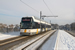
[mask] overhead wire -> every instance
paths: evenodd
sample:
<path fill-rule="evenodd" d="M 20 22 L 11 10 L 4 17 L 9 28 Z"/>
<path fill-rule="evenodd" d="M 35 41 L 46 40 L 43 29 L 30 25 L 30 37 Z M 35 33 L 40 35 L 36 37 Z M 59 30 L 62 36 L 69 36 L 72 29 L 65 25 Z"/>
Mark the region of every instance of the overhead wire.
<path fill-rule="evenodd" d="M 21 0 L 20 1 L 32 9 L 38 13 L 40 12 L 38 11 L 32 7 Z"/>
<path fill-rule="evenodd" d="M 44 3 L 49 10 L 52 14 L 53 15 L 52 11 L 50 9 L 44 0 L 43 1 Z"/>

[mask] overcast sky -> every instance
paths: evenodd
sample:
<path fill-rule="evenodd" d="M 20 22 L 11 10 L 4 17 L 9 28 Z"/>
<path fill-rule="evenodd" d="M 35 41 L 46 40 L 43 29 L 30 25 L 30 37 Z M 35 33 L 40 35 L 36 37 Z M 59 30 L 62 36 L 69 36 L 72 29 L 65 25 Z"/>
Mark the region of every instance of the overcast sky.
<path fill-rule="evenodd" d="M 38 12 L 35 11 L 23 3 L 19 0 L 0 0 L 0 23 L 9 24 L 7 25 L 12 24 L 19 24 L 22 17 L 25 16 L 35 16 L 39 18 L 40 18 L 40 11 L 42 11 L 42 14 L 45 15 L 49 16 L 53 14 L 48 10 L 48 9 L 44 3 L 43 0 L 21 0 L 26 3 L 38 11 Z M 60 25 L 63 25 L 68 23 L 69 24 L 73 22 L 75 22 L 75 0 L 44 0 L 50 9 L 52 11 L 54 15 L 58 15 L 58 17 L 48 17 L 44 19 L 45 21 L 50 22 L 50 19 L 52 23 L 56 23 Z"/>

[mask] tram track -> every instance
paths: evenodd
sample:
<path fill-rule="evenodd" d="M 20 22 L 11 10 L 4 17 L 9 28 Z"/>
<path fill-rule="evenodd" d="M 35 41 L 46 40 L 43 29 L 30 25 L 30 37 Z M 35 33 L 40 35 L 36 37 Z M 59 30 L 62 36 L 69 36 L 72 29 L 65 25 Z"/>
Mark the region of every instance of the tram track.
<path fill-rule="evenodd" d="M 0 50 L 8 50 L 14 47 L 14 46 L 18 46 L 21 45 L 19 44 L 24 45 L 20 43 L 24 43 L 22 42 L 26 43 L 30 41 L 30 40 L 35 39 L 35 37 L 41 36 L 42 35 L 46 33 L 47 32 L 43 32 L 43 33 L 35 35 L 29 36 L 20 36 L 8 39 L 1 41 L 0 42 Z"/>
<path fill-rule="evenodd" d="M 26 37 L 30 37 L 28 36 L 18 36 L 20 37 L 15 38 L 17 37 L 11 39 L 0 41 L 0 50 L 9 50 L 7 49 L 12 47 L 13 47 L 13 46 L 18 44 L 24 41 L 21 40 L 28 38 Z"/>
<path fill-rule="evenodd" d="M 4 43 L 15 39 L 21 37 L 19 36 L 15 36 L 17 37 L 7 38 L 9 39 L 0 40 L 0 45 L 1 47 L 2 43 Z"/>
<path fill-rule="evenodd" d="M 52 36 L 56 31 L 52 32 L 51 34 L 46 34 L 41 37 L 28 45 L 26 46 L 23 49 L 20 50 L 29 50 L 30 48 L 31 50 L 39 50 L 40 47 L 50 38 L 50 36 Z M 41 42 L 38 41 L 43 40 Z M 37 46 L 35 46 L 35 44 L 37 44 Z M 47 32 L 47 33 L 50 33 L 50 32 Z M 32 46 L 34 47 L 32 48 Z M 45 39 L 42 39 L 45 38 Z M 47 36 L 47 37 L 46 37 Z M 39 45 L 38 44 L 39 44 Z M 34 46 L 33 46 L 34 45 Z M 29 47 L 29 48 L 28 48 Z M 30 47 L 31 47 L 31 48 Z M 31 49 L 32 48 L 32 49 Z"/>
<path fill-rule="evenodd" d="M 23 37 L 24 36 L 19 36 L 17 37 L 11 38 L 4 40 L 0 41 L 0 46 L 10 43 L 20 40 L 29 36 Z"/>
<path fill-rule="evenodd" d="M 32 49 L 32 50 L 35 50 L 38 49 L 39 46 L 42 46 L 43 43 L 45 43 L 45 42 L 51 35 L 53 35 L 55 31 L 52 32 L 52 31 L 47 32 L 41 36 L 39 36 L 39 38 L 35 39 L 33 41 L 31 41 L 28 44 L 26 43 L 24 45 L 16 49 L 14 48 L 15 50 L 18 50 L 19 49 L 19 50 L 25 50 L 32 45 L 37 48 L 36 49 Z M 34 45 L 34 43 L 38 42 L 37 43 L 40 43 L 40 44 L 37 44 L 37 46 Z M 39 40 L 43 40 L 41 42 L 39 42 Z M 41 39 L 44 38 L 44 39 Z M 38 47 L 37 47 L 38 46 Z M 32 48 L 32 47 L 31 47 Z"/>
<path fill-rule="evenodd" d="M 40 44 L 36 49 L 36 50 L 40 50 L 40 49 L 49 39 L 57 30 L 53 32 L 51 32 L 53 33 L 49 35 L 43 42 L 43 43 Z"/>

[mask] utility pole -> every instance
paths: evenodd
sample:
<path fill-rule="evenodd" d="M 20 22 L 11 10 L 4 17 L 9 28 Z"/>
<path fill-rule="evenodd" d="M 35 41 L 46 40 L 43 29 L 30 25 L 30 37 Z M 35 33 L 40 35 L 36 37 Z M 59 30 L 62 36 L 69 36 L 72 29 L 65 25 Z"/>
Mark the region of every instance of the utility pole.
<path fill-rule="evenodd" d="M 42 32 L 41 25 L 41 20 L 42 12 L 40 10 L 40 28 Z"/>
<path fill-rule="evenodd" d="M 59 17 L 57 16 L 50 16 L 42 15 L 42 11 L 40 11 L 40 27 L 42 32 L 41 23 L 41 17 Z M 51 24 L 51 21 L 50 22 Z"/>
<path fill-rule="evenodd" d="M 51 21 L 50 19 L 50 23 L 51 25 Z"/>

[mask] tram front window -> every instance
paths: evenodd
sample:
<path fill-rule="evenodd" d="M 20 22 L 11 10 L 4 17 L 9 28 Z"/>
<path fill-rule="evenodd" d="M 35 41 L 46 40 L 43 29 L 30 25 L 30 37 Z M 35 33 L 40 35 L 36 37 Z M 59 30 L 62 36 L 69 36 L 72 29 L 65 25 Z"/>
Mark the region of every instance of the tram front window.
<path fill-rule="evenodd" d="M 32 24 L 31 23 L 31 19 L 22 19 L 21 23 L 21 27 L 19 28 L 24 29 L 31 29 Z"/>
<path fill-rule="evenodd" d="M 31 29 L 31 24 L 29 23 L 21 23 L 21 29 Z"/>

